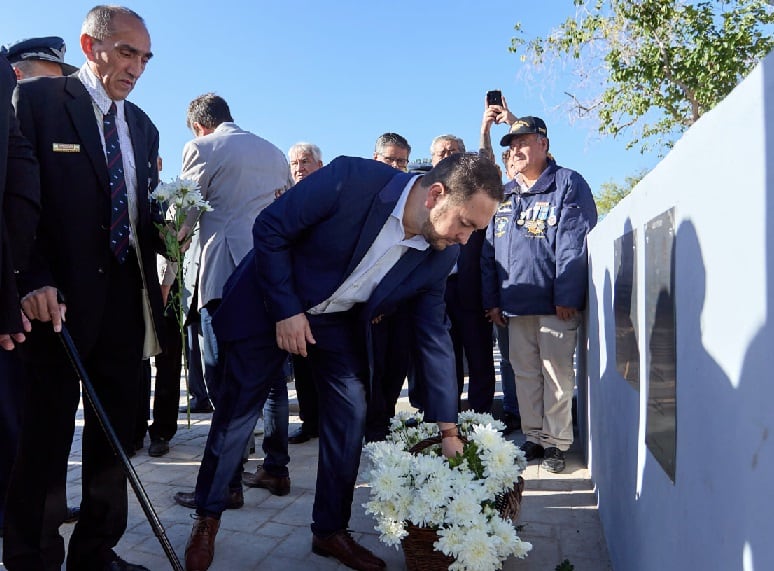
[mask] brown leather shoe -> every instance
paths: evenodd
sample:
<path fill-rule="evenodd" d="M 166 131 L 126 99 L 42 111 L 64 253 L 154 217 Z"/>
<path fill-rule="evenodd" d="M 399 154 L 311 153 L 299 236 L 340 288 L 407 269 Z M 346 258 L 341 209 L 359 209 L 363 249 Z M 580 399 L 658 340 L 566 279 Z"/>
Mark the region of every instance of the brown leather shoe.
<path fill-rule="evenodd" d="M 213 517 L 199 516 L 195 516 L 194 525 L 185 550 L 185 571 L 206 571 L 210 566 L 214 556 L 215 538 L 219 528 L 219 520 Z"/>
<path fill-rule="evenodd" d="M 313 535 L 312 550 L 317 555 L 334 557 L 343 564 L 358 571 L 379 571 L 386 568 L 385 562 L 376 556 L 370 551 L 356 542 L 345 529 L 325 538 Z"/>
<path fill-rule="evenodd" d="M 242 489 L 230 490 L 227 499 L 225 509 L 238 509 L 244 506 L 244 499 Z M 192 509 L 196 509 L 195 492 L 178 492 L 173 497 L 174 501 L 179 505 Z"/>
<path fill-rule="evenodd" d="M 243 472 L 242 477 L 243 484 L 249 487 L 258 488 L 264 488 L 270 491 L 274 495 L 282 496 L 287 495 L 290 491 L 290 481 L 289 477 L 283 477 L 275 476 L 267 472 L 261 464 L 257 469 L 255 474 L 247 472 Z"/>

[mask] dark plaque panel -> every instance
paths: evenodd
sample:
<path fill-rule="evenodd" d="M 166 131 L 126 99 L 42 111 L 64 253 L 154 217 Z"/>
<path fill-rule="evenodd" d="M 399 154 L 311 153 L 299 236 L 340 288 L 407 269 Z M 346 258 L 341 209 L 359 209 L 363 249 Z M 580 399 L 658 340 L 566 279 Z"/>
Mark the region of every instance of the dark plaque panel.
<path fill-rule="evenodd" d="M 615 279 L 614 286 L 614 311 L 616 331 L 615 343 L 616 367 L 621 376 L 630 383 L 635 390 L 639 391 L 639 363 L 640 353 L 638 345 L 637 300 L 637 269 L 636 265 L 637 231 L 633 230 L 616 239 L 614 246 Z"/>
<path fill-rule="evenodd" d="M 676 426 L 676 358 L 674 288 L 674 209 L 670 209 L 647 223 L 645 233 L 645 313 L 648 348 L 647 364 L 648 398 L 646 425 L 646 445 L 673 482 L 675 478 Z"/>

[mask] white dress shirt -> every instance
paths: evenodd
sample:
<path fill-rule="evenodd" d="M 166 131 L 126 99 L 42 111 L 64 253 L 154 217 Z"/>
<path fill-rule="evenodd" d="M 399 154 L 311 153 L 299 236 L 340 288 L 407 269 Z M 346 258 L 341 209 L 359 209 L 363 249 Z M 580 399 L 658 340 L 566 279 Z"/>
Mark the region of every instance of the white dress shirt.
<path fill-rule="evenodd" d="M 130 227 L 129 238 L 131 244 L 136 246 L 133 229 L 137 222 L 137 181 L 133 148 L 127 122 L 125 117 L 123 100 L 115 101 L 111 100 L 100 81 L 85 62 L 78 72 L 78 78 L 84 86 L 92 99 L 96 119 L 104 153 L 107 161 L 107 155 L 105 145 L 103 125 L 103 117 L 107 114 L 112 103 L 116 103 L 116 122 L 121 150 L 125 182 L 127 190 L 128 208 L 131 223 Z"/>
<path fill-rule="evenodd" d="M 406 240 L 402 219 L 409 192 L 418 176 L 414 176 L 409 180 L 393 210 L 374 242 L 352 273 L 329 298 L 308 311 L 312 314 L 342 312 L 351 309 L 355 304 L 367 301 L 380 282 L 408 249 L 425 250 L 430 245 L 420 234 Z"/>

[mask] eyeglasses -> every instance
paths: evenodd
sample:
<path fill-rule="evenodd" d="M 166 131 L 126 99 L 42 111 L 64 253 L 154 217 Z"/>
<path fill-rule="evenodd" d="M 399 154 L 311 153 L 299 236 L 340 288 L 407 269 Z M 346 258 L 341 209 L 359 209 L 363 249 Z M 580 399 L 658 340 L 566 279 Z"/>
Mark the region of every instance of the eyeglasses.
<path fill-rule="evenodd" d="M 391 164 L 391 165 L 395 165 L 401 168 L 405 168 L 408 164 L 408 159 L 392 157 L 386 156 L 378 153 L 384 162 Z"/>

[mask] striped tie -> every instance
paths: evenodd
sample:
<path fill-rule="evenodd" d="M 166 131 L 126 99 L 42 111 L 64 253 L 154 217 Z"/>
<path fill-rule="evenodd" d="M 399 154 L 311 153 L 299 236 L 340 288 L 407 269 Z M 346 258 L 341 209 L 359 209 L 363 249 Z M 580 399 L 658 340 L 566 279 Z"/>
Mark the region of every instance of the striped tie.
<path fill-rule="evenodd" d="M 116 106 L 113 101 L 107 114 L 103 116 L 103 125 L 110 185 L 111 204 L 110 247 L 120 264 L 127 258 L 129 242 L 129 220 L 127 190 L 124 177 L 123 163 L 116 122 Z"/>

